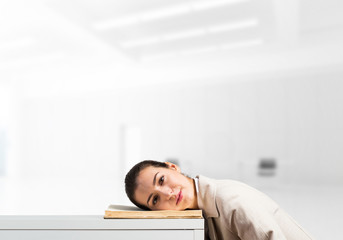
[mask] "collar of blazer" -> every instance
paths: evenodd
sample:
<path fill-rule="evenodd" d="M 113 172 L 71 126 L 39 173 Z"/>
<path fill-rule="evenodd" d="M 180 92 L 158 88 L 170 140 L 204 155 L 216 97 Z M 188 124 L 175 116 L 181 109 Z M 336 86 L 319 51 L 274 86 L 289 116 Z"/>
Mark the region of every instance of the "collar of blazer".
<path fill-rule="evenodd" d="M 203 210 L 204 211 L 207 218 L 212 217 L 218 217 L 219 215 L 216 205 L 216 185 L 215 180 L 199 175 L 200 176 L 197 176 L 199 180 L 199 192 L 197 195 L 198 204 L 199 208 Z"/>

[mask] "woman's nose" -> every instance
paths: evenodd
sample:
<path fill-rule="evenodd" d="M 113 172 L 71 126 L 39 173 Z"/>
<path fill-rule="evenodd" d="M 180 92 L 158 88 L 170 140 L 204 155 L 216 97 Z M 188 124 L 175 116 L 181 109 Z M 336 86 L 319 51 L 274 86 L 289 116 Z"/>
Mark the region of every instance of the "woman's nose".
<path fill-rule="evenodd" d="M 167 197 L 168 199 L 174 195 L 173 192 L 174 191 L 170 188 L 164 187 L 166 188 L 162 188 L 161 190 L 161 194 L 162 192 L 163 196 Z"/>

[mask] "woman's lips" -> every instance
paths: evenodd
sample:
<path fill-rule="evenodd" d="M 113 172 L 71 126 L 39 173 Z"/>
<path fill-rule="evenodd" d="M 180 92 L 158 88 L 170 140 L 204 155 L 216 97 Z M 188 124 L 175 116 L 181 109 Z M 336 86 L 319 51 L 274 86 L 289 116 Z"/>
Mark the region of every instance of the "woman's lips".
<path fill-rule="evenodd" d="M 176 205 L 178 205 L 179 201 L 180 203 L 183 197 L 181 189 L 180 191 L 177 198 Z"/>

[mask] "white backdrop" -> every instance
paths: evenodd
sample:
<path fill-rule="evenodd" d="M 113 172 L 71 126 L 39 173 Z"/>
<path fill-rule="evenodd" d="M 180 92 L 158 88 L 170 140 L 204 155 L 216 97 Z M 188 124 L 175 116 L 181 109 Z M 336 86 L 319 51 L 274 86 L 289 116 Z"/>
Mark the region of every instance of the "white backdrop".
<path fill-rule="evenodd" d="M 232 178 L 244 181 L 259 188 L 272 196 L 303 225 L 319 239 L 337 239 L 340 224 L 343 180 L 343 109 L 341 105 L 343 101 L 343 56 L 342 2 L 336 0 L 286 1 L 247 1 L 243 4 L 225 6 L 155 21 L 146 21 L 138 26 L 128 26 L 118 29 L 99 30 L 96 26 L 110 22 L 112 18 L 156 9 L 174 4 L 190 4 L 190 1 L 95 1 L 14 0 L 0 2 L 0 49 L 0 129 L 6 136 L 0 147 L 5 153 L 0 156 L 0 214 L 102 214 L 107 205 L 114 203 L 128 203 L 123 189 L 123 178 L 130 165 L 143 159 L 176 160 L 184 172 L 192 176 L 200 174 L 218 178 Z M 188 27 L 205 30 L 201 38 L 186 37 L 170 44 L 154 45 L 129 49 L 124 47 L 125 42 L 156 35 L 169 36 L 171 30 L 181 33 Z M 277 159 L 276 175 L 272 177 L 258 176 L 258 163 L 263 158 Z M 250 26 L 240 30 L 237 20 L 252 19 Z M 213 27 L 229 24 L 222 35 L 213 32 Z M 158 59 L 147 61 L 149 53 L 161 54 Z M 175 52 L 174 57 L 163 56 L 164 50 Z M 195 22 L 193 18 L 202 14 L 206 15 Z M 249 41 L 257 44 L 247 46 Z M 191 48 L 203 45 L 202 49 Z"/>

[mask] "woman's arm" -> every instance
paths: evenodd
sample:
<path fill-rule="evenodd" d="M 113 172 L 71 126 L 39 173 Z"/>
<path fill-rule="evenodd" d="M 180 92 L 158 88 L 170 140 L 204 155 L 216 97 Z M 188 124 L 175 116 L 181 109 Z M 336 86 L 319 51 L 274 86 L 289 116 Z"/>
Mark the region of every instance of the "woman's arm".
<path fill-rule="evenodd" d="M 231 219 L 231 228 L 236 229 L 238 237 L 239 237 L 243 240 L 285 240 L 287 239 L 272 214 L 269 213 L 263 209 L 258 207 L 252 206 L 248 203 L 242 202 L 240 207 L 235 210 L 232 214 Z"/>

